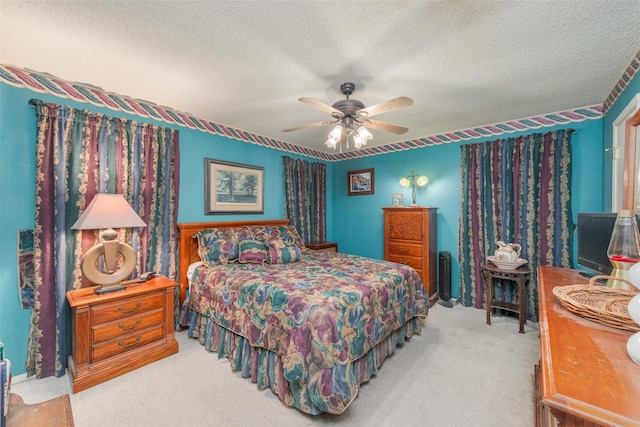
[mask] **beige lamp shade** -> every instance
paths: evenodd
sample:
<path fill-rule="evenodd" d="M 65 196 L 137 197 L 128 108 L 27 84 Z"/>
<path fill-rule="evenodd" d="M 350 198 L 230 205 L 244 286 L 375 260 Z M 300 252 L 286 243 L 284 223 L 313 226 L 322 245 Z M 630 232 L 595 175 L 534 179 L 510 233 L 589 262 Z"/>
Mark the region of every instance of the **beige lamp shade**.
<path fill-rule="evenodd" d="M 113 228 L 145 227 L 146 225 L 121 194 L 110 194 L 98 193 L 92 200 L 89 205 L 71 228 L 80 230 L 103 229 L 100 235 L 100 242 L 85 253 L 81 262 L 81 270 L 84 276 L 93 283 L 101 285 L 113 284 L 121 281 L 131 274 L 136 264 L 136 255 L 132 247 L 115 239 L 118 235 Z M 104 260 L 102 268 L 98 267 L 100 257 Z"/>
<path fill-rule="evenodd" d="M 73 224 L 72 229 L 86 230 L 95 229 L 120 228 L 141 227 L 145 227 L 146 225 L 129 204 L 122 194 L 110 194 L 100 193 L 95 195 L 91 202 L 75 223 Z"/>

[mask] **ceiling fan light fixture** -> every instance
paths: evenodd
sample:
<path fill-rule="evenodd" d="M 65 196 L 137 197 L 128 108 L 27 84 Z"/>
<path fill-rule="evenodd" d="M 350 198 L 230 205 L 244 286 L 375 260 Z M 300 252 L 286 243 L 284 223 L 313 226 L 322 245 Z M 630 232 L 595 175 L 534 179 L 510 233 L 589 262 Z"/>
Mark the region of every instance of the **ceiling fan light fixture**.
<path fill-rule="evenodd" d="M 343 127 L 342 125 L 338 125 L 330 132 L 329 137 L 330 140 L 335 140 L 336 142 L 340 140 L 343 131 Z"/>
<path fill-rule="evenodd" d="M 358 134 L 357 134 L 353 136 L 353 137 L 355 148 L 358 149 L 362 147 L 363 145 L 367 145 L 366 144 L 367 139 Z"/>
<path fill-rule="evenodd" d="M 367 141 L 373 138 L 373 137 L 369 130 L 364 127 L 365 126 L 360 126 L 357 131 L 358 135 L 363 139 L 365 140 L 364 142 L 366 145 L 366 141 Z"/>
<path fill-rule="evenodd" d="M 287 132 L 331 124 L 340 122 L 329 134 L 325 144 L 329 147 L 334 149 L 340 146 L 341 153 L 343 142 L 348 150 L 351 137 L 356 148 L 360 148 L 374 137 L 364 125 L 380 131 L 399 134 L 407 132 L 409 129 L 387 123 L 369 120 L 369 117 L 412 105 L 414 101 L 406 97 L 401 97 L 367 107 L 360 101 L 349 98 L 356 88 L 354 83 L 343 83 L 340 90 L 347 98 L 337 101 L 332 106 L 311 98 L 299 98 L 300 101 L 330 114 L 334 120 L 320 122 L 284 129 L 283 132 Z"/>
<path fill-rule="evenodd" d="M 331 148 L 335 149 L 337 145 L 338 141 L 330 138 L 324 143 L 330 148 Z"/>

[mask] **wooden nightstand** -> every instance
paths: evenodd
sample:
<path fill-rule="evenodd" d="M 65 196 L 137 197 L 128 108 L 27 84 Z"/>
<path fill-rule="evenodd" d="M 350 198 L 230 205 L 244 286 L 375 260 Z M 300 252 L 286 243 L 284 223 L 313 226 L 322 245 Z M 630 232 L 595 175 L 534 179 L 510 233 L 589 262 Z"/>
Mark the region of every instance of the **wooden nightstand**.
<path fill-rule="evenodd" d="M 94 293 L 94 288 L 84 288 L 67 292 L 67 299 L 72 309 L 72 354 L 68 359 L 68 370 L 73 392 L 78 392 L 178 352 L 178 344 L 174 336 L 174 289 L 178 283 L 165 277 L 157 277 L 146 282 L 126 286 L 125 290 L 99 295 Z"/>
<path fill-rule="evenodd" d="M 305 245 L 308 249 L 316 251 L 327 252 L 338 252 L 338 244 L 334 242 L 316 242 L 318 241 L 314 242 L 305 243 Z"/>

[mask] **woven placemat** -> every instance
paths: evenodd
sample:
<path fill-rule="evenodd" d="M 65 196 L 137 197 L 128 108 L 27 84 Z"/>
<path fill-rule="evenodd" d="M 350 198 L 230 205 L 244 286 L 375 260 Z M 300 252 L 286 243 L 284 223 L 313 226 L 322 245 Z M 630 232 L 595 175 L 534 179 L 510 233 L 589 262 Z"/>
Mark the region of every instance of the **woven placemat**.
<path fill-rule="evenodd" d="M 556 286 L 553 290 L 554 294 L 565 308 L 575 314 L 592 321 L 615 328 L 636 332 L 640 331 L 640 326 L 630 316 L 628 312 L 629 301 L 640 292 L 629 280 L 603 275 L 592 277 L 587 285 L 581 284 L 562 286 Z M 611 288 L 595 283 L 601 279 L 613 279 L 624 282 L 630 286 L 630 290 Z"/>

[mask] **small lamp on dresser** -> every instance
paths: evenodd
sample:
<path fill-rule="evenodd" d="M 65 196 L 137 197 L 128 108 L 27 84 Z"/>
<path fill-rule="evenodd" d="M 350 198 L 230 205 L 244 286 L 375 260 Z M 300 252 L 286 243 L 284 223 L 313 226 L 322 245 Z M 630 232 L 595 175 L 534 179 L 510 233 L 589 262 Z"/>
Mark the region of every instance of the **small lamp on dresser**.
<path fill-rule="evenodd" d="M 400 180 L 400 185 L 406 188 L 407 187 L 412 186 L 412 204 L 409 206 L 415 207 L 420 206 L 416 202 L 416 186 L 421 187 L 426 186 L 428 182 L 428 178 L 423 175 L 419 175 L 421 176 L 416 175 L 414 170 L 412 170 L 410 175 Z"/>
<path fill-rule="evenodd" d="M 72 229 L 83 230 L 92 230 L 101 229 L 100 236 L 100 242 L 87 251 L 81 260 L 81 271 L 86 278 L 93 283 L 100 286 L 96 287 L 96 293 L 102 293 L 122 289 L 121 281 L 129 276 L 136 266 L 136 255 L 132 247 L 125 243 L 117 240 L 117 233 L 113 228 L 145 227 L 146 225 L 129 204 L 122 194 L 112 194 L 98 193 L 92 200 L 88 206 L 72 227 Z M 102 268 L 99 268 L 99 259 L 102 259 Z"/>

